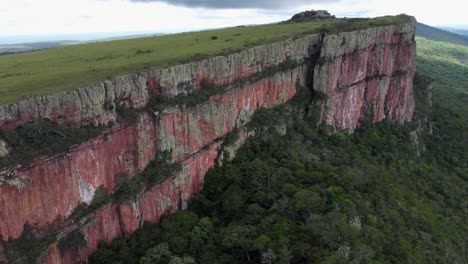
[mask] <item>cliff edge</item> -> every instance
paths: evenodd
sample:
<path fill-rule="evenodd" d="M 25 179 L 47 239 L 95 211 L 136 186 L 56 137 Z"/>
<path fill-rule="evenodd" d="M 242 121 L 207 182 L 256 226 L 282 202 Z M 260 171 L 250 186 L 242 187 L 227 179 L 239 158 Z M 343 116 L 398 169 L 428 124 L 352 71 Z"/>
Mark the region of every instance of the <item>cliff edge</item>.
<path fill-rule="evenodd" d="M 96 137 L 70 147 L 67 151 L 39 157 L 30 162 L 4 166 L 0 172 L 0 233 L 2 237 L 3 257 L 5 261 L 27 263 L 34 259 L 44 263 L 70 263 L 85 262 L 101 240 L 107 241 L 133 233 L 146 221 L 154 223 L 163 215 L 186 207 L 191 198 L 201 189 L 205 173 L 224 158 L 223 150 L 233 153 L 253 132 L 246 126 L 259 108 L 271 108 L 288 103 L 301 88 L 310 89 L 320 110 L 314 114 L 326 130 L 352 132 L 364 121 L 378 122 L 385 119 L 403 123 L 412 120 L 414 108 L 412 88 L 415 71 L 415 19 L 408 23 L 373 27 L 348 32 L 334 33 L 323 32 L 255 47 L 225 56 L 212 57 L 201 61 L 119 77 L 82 89 L 40 97 L 26 99 L 14 104 L 0 106 L 0 126 L 3 131 L 11 131 L 38 118 L 45 118 L 61 124 L 70 123 L 80 126 L 89 125 L 106 125 L 106 129 Z M 0 138 L 0 155 L 8 156 L 15 152 L 15 146 Z M 67 247 L 66 241 L 78 235 L 86 242 L 78 248 Z M 122 119 L 122 112 L 131 111 L 135 117 L 131 120 Z M 22 244 L 33 243 L 25 253 Z M 229 138 L 233 132 L 238 136 L 233 140 Z"/>

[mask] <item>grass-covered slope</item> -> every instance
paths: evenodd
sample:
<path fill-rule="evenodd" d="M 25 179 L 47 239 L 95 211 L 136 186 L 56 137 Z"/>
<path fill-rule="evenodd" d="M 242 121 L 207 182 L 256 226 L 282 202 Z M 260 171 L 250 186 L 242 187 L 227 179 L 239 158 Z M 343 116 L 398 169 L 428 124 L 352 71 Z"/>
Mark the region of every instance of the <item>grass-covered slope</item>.
<path fill-rule="evenodd" d="M 26 52 L 30 51 L 47 49 L 64 46 L 71 45 L 75 45 L 80 43 L 80 41 L 53 41 L 49 42 L 42 42 L 28 43 L 14 44 L 0 45 L 0 56 L 3 56 L 10 53 Z"/>
<path fill-rule="evenodd" d="M 458 94 L 462 97 L 462 94 L 468 94 L 468 47 L 451 43 L 434 41 L 425 38 L 417 37 L 417 53 L 418 51 L 417 62 L 418 70 L 425 75 L 433 76 L 436 84 L 436 92 L 445 92 L 448 94 Z"/>
<path fill-rule="evenodd" d="M 454 162 L 460 162 L 467 166 L 468 156 L 468 47 L 449 43 L 432 41 L 422 38 L 417 38 L 417 48 L 418 52 L 417 61 L 417 68 L 418 72 L 432 77 L 433 81 L 433 108 L 434 128 L 435 132 L 433 137 L 429 146 L 435 156 L 437 161 L 449 163 Z"/>
<path fill-rule="evenodd" d="M 417 69 L 433 78 L 434 104 L 432 115 L 433 134 L 425 134 L 420 138 L 428 147 L 420 156 L 410 135 L 419 122 L 403 126 L 383 122 L 375 126 L 363 125 L 354 135 L 340 134 L 328 136 L 317 133 L 311 121 L 281 109 L 257 112 L 250 127 L 254 128 L 286 122 L 290 123 L 287 136 L 282 136 L 274 129 L 256 129 L 262 133 L 247 142 L 234 161 L 207 173 L 204 188 L 188 210 L 163 218 L 160 225 L 147 225 L 133 236 L 116 240 L 109 246 L 102 244 L 98 252 L 91 257 L 91 263 L 461 263 L 467 263 L 468 211 L 467 124 L 468 105 L 465 100 L 468 89 L 466 75 L 460 74 L 468 52 L 464 47 L 418 38 Z M 424 94 L 427 78 L 418 74 L 415 84 L 415 94 Z M 419 118 L 427 103 L 418 95 L 417 108 Z M 302 93 L 300 101 L 307 102 L 306 93 Z"/>
<path fill-rule="evenodd" d="M 458 34 L 441 29 L 437 28 L 421 23 L 418 22 L 416 26 L 417 35 L 421 37 L 436 41 L 449 42 L 460 45 L 463 45 L 468 46 L 468 36 L 466 36 Z"/>
<path fill-rule="evenodd" d="M 25 96 L 36 96 L 74 89 L 118 75 L 138 72 L 150 68 L 160 68 L 202 59 L 207 57 L 229 53 L 249 47 L 273 42 L 323 31 L 328 32 L 349 31 L 382 25 L 409 23 L 411 17 L 401 16 L 395 17 L 383 17 L 371 19 L 344 19 L 321 22 L 313 22 L 290 24 L 274 24 L 251 27 L 240 27 L 179 34 L 127 40 L 123 40 L 64 47 L 34 52 L 0 56 L 0 104 L 15 102 Z"/>

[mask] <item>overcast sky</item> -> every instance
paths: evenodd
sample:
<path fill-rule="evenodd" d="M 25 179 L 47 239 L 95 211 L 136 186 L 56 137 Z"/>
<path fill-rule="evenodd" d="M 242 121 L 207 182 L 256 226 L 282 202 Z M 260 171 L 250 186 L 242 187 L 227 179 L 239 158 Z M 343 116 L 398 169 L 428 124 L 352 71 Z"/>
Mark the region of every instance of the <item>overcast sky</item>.
<path fill-rule="evenodd" d="M 447 0 L 443 1 L 427 0 L 0 0 L 0 44 L 19 42 L 38 41 L 62 39 L 93 39 L 124 34 L 159 32 L 164 33 L 232 26 L 244 24 L 254 24 L 267 23 L 284 20 L 300 11 L 314 9 L 325 9 L 339 17 L 369 17 L 405 13 L 413 15 L 421 22 L 436 26 L 447 25 L 468 25 L 468 0 Z"/>

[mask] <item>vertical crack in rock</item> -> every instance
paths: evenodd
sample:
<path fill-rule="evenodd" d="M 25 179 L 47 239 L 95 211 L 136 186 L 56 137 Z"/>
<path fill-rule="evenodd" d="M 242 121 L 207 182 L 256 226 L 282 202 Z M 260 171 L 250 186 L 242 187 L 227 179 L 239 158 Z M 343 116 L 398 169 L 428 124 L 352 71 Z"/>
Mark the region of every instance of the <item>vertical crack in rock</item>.
<path fill-rule="evenodd" d="M 311 99 L 316 96 L 317 91 L 315 90 L 314 83 L 314 77 L 315 67 L 316 67 L 322 52 L 322 48 L 324 44 L 325 33 L 322 32 L 320 35 L 320 43 L 314 45 L 310 47 L 310 52 L 308 52 L 312 55 L 310 57 L 306 59 L 307 68 L 307 72 L 306 87 L 310 90 L 312 97 Z"/>
<path fill-rule="evenodd" d="M 119 205 L 114 206 L 116 207 L 115 209 L 117 213 L 118 222 L 120 233 L 124 236 L 128 235 L 126 231 L 124 220 L 124 217 L 122 213 L 122 207 Z"/>

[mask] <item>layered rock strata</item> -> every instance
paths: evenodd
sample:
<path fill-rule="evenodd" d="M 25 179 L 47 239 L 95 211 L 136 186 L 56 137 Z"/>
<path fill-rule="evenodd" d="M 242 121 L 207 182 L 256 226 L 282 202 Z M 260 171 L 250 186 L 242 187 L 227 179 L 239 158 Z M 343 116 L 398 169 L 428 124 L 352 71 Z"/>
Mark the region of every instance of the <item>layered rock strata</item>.
<path fill-rule="evenodd" d="M 321 122 L 335 130 L 353 131 L 364 120 L 379 121 L 385 118 L 398 122 L 411 121 L 414 107 L 412 95 L 412 80 L 414 73 L 414 23 L 329 35 L 315 35 L 258 47 L 227 56 L 216 57 L 199 62 L 176 66 L 166 69 L 121 77 L 90 87 L 71 92 L 24 100 L 16 104 L 0 107 L 0 128 L 10 129 L 36 118 L 43 117 L 59 122 L 72 122 L 82 124 L 106 124 L 117 119 L 116 107 L 143 108 L 152 96 L 170 97 L 200 89 L 202 80 L 229 86 L 223 93 L 211 96 L 208 100 L 193 107 L 174 106 L 157 113 L 143 113 L 135 123 L 116 124 L 100 136 L 70 148 L 68 152 L 46 157 L 39 157 L 33 162 L 0 171 L 0 232 L 4 240 L 21 236 L 25 223 L 43 230 L 58 218 L 67 219 L 80 202 L 90 203 L 98 187 L 103 186 L 111 193 L 116 190 L 120 175 L 126 174 L 131 177 L 141 172 L 151 160 L 164 151 L 171 153 L 170 162 L 182 165 L 181 171 L 138 196 L 137 200 L 121 203 L 112 203 L 94 212 L 83 221 L 64 220 L 68 229 L 59 231 L 61 237 L 75 229 L 80 229 L 85 235 L 88 244 L 78 252 L 61 252 L 55 242 L 43 255 L 41 261 L 45 263 L 69 263 L 85 261 L 87 256 L 95 250 L 100 240 L 110 241 L 115 238 L 131 234 L 145 221 L 157 222 L 162 214 L 171 213 L 187 204 L 201 188 L 205 173 L 217 163 L 222 146 L 222 138 L 235 129 L 244 131 L 234 145 L 225 149 L 232 157 L 250 133 L 243 129 L 257 109 L 284 104 L 296 95 L 296 87 L 307 86 L 316 94 L 323 94 Z M 263 71 L 292 60 L 295 66 L 267 76 L 252 83 L 233 84 L 240 79 L 247 80 L 251 75 L 262 76 Z"/>
<path fill-rule="evenodd" d="M 407 24 L 399 26 L 371 28 L 355 32 L 347 32 L 324 36 L 320 57 L 315 68 L 313 87 L 315 91 L 325 94 L 326 98 L 323 111 L 323 123 L 337 130 L 345 130 L 351 132 L 356 129 L 360 122 L 369 119 L 375 123 L 386 118 L 403 123 L 411 120 L 415 107 L 412 93 L 413 79 L 415 72 L 415 61 L 416 49 L 414 41 L 414 24 Z"/>
<path fill-rule="evenodd" d="M 90 223 L 84 228 L 88 241 L 97 240 L 86 253 L 92 252 L 101 239 L 107 240 L 131 233 L 145 221 L 156 222 L 162 214 L 173 212 L 179 203 L 187 204 L 190 199 L 200 188 L 205 172 L 215 164 L 221 143 L 217 141 L 230 132 L 245 125 L 257 109 L 263 107 L 271 107 L 286 103 L 296 94 L 296 85 L 305 85 L 303 79 L 307 66 L 303 65 L 294 69 L 279 73 L 255 83 L 229 89 L 225 93 L 213 96 L 208 101 L 191 108 L 171 108 L 157 115 L 143 114 L 135 124 L 126 124 L 118 125 L 100 137 L 71 148 L 67 153 L 37 159 L 33 162 L 16 168 L 0 172 L 0 188 L 3 192 L 0 196 L 0 232 L 5 237 L 18 238 L 23 231 L 24 224 L 30 224 L 39 229 L 46 227 L 55 221 L 58 217 L 68 218 L 80 202 L 90 203 L 97 188 L 101 185 L 111 192 L 115 190 L 122 174 L 133 176 L 141 172 L 155 156 L 164 151 L 172 152 L 172 162 L 182 163 L 182 174 L 165 181 L 162 185 L 175 186 L 165 190 L 168 194 L 163 196 L 159 186 L 140 197 L 147 197 L 154 193 L 159 199 L 145 202 L 139 213 L 130 214 L 124 219 L 115 218 L 115 208 L 125 207 L 113 205 L 96 213 L 96 217 L 103 217 L 112 222 L 108 228 L 131 231 L 108 234 L 105 228 L 101 226 L 97 227 Z M 88 233 L 86 228 L 91 226 L 99 233 Z M 131 225 L 119 226 L 130 220 Z M 133 219 L 136 215 L 143 218 Z"/>

